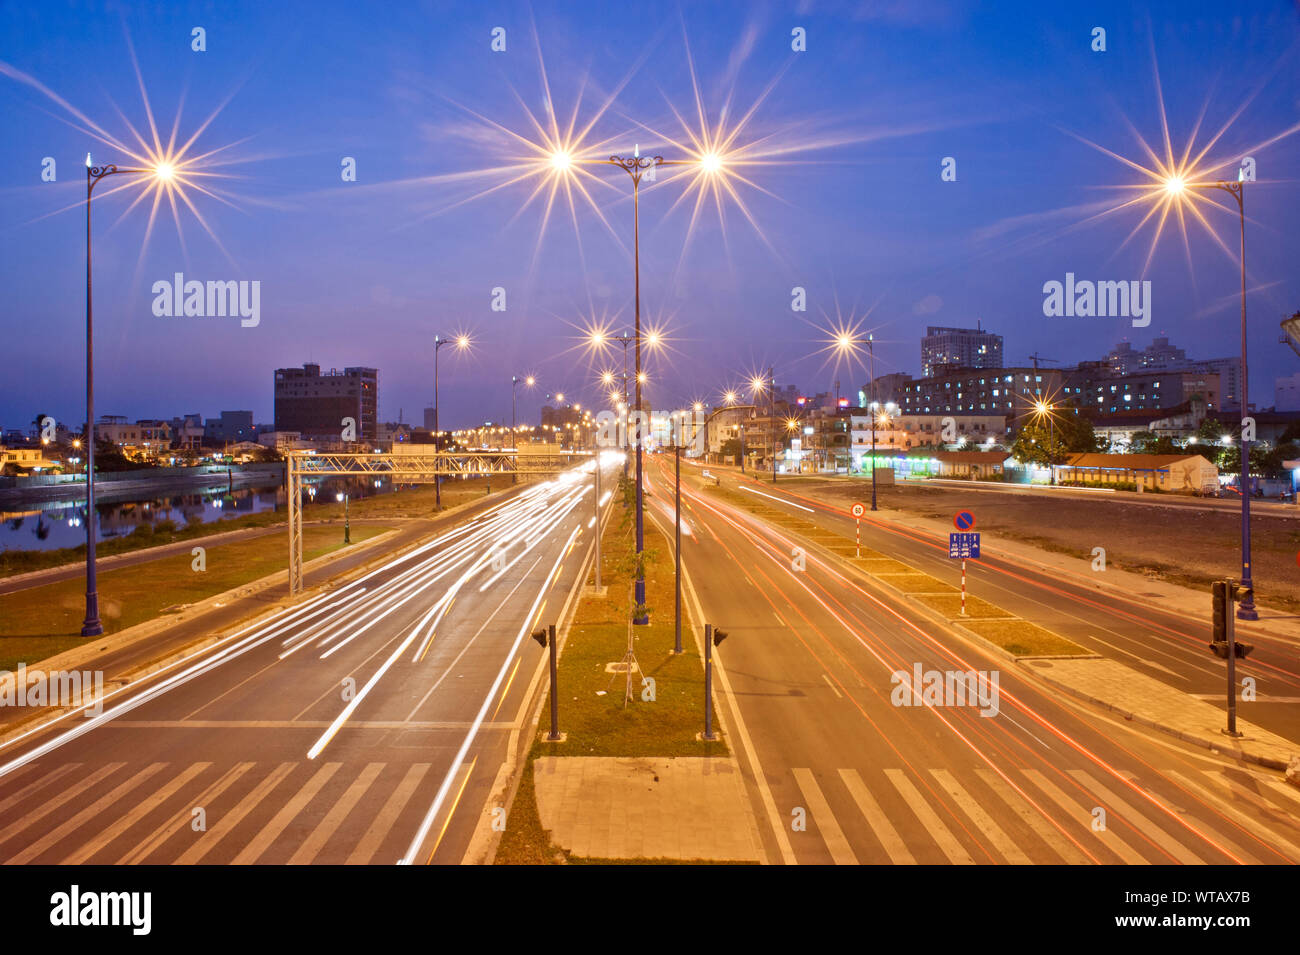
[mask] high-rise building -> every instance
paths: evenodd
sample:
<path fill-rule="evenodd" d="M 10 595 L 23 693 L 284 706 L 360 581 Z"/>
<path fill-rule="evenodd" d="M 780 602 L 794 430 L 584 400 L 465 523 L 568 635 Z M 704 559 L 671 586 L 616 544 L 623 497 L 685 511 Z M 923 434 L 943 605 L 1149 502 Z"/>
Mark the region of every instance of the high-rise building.
<path fill-rule="evenodd" d="M 372 368 L 349 367 L 340 372 L 334 368 L 323 374 L 318 364 L 308 363 L 299 368 L 284 368 L 275 370 L 275 431 L 300 432 L 304 437 L 338 440 L 343 432 L 345 417 L 355 420 L 357 441 L 376 440 L 378 435 L 378 371 Z"/>
<path fill-rule="evenodd" d="M 1207 359 L 1188 359 L 1184 349 L 1171 345 L 1167 336 L 1157 336 L 1145 349 L 1137 350 L 1127 341 L 1118 343 L 1106 356 L 1104 360 L 1114 374 L 1121 376 L 1154 371 L 1190 371 L 1217 375 L 1219 383 L 1217 409 L 1240 409 L 1240 360 L 1235 357 Z"/>
<path fill-rule="evenodd" d="M 875 375 L 874 384 L 869 380 L 860 388 L 858 396 L 858 406 L 867 407 L 870 403 L 874 393 L 874 400 L 880 405 L 886 405 L 890 403 L 901 404 L 903 386 L 909 383 L 913 380 L 909 373 L 897 372 L 881 375 Z"/>
<path fill-rule="evenodd" d="M 208 418 L 204 425 L 203 442 L 210 446 L 247 441 L 257 441 L 257 436 L 253 421 L 253 413 L 249 411 L 222 411 L 218 418 Z"/>
<path fill-rule="evenodd" d="M 1275 391 L 1274 410 L 1278 412 L 1289 412 L 1300 411 L 1300 372 L 1287 377 L 1280 377 L 1275 379 Z"/>
<path fill-rule="evenodd" d="M 1003 367 L 1003 336 L 982 330 L 978 322 L 976 329 L 929 326 L 926 334 L 921 340 L 921 361 L 923 377 L 928 378 L 935 374 L 941 364 L 954 368 L 992 369 Z"/>
<path fill-rule="evenodd" d="M 1061 370 L 1025 367 L 999 368 L 990 371 L 968 368 L 902 383 L 896 400 L 903 415 L 967 414 L 1005 416 L 1008 424 L 1017 427 L 1020 418 L 1029 412 L 1039 400 L 1050 399 L 1062 393 L 1063 376 Z"/>

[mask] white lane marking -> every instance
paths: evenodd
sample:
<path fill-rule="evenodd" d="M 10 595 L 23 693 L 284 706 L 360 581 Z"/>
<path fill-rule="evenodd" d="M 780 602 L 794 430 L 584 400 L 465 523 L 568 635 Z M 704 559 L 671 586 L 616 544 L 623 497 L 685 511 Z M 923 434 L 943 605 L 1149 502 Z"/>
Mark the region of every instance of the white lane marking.
<path fill-rule="evenodd" d="M 1080 825 L 1090 828 L 1093 817 L 1092 813 L 1095 806 L 1085 806 L 1066 794 L 1038 770 L 1026 768 L 1022 770 L 1023 775 L 1063 809 L 1069 818 L 1077 820 Z M 1108 825 L 1104 830 L 1091 830 L 1102 844 L 1115 853 L 1128 865 L 1143 865 L 1150 864 L 1143 856 L 1130 846 L 1118 833 Z"/>
<path fill-rule="evenodd" d="M 827 674 L 823 672 L 822 677 L 836 697 L 841 699 L 844 698 Z"/>
<path fill-rule="evenodd" d="M 897 769 L 885 769 L 884 773 L 903 799 L 920 820 L 926 830 L 935 840 L 939 847 L 953 864 L 974 865 L 974 861 L 960 843 L 902 771 Z"/>
<path fill-rule="evenodd" d="M 1154 824 L 1130 804 L 1082 770 L 1070 770 L 1069 774 L 1101 799 L 1110 803 L 1113 808 L 1111 815 L 1118 815 L 1113 810 L 1119 810 L 1119 814 L 1155 842 L 1168 853 L 1183 864 L 1204 864 L 1205 861 Z"/>
<path fill-rule="evenodd" d="M 1035 832 L 1044 843 L 1068 864 L 1090 864 L 1091 860 L 1068 838 L 1062 840 L 1062 833 L 1053 828 L 1044 818 L 1045 813 L 1023 794 L 1015 789 L 990 770 L 981 767 L 976 769 L 976 775 L 1027 825 Z"/>
<path fill-rule="evenodd" d="M 413 864 L 450 790 L 451 786 L 504 679 L 507 671 L 529 631 L 530 625 L 552 583 L 554 577 L 578 533 L 579 528 L 575 528 L 561 549 L 551 570 L 548 574 L 520 628 L 514 642 L 485 697 L 473 724 L 467 733 L 435 797 L 407 851 L 401 860 L 401 864 Z"/>
<path fill-rule="evenodd" d="M 161 787 L 153 792 L 110 826 L 84 842 L 73 854 L 62 860 L 61 865 L 82 864 L 108 845 L 145 816 L 159 807 L 194 778 L 212 766 L 211 762 L 199 762 L 192 764 Z"/>
<path fill-rule="evenodd" d="M 231 862 L 235 865 L 253 864 L 268 849 L 299 813 L 318 793 L 343 764 L 338 762 L 324 764 L 281 808 L 273 817 L 241 850 Z"/>
<path fill-rule="evenodd" d="M 288 860 L 288 865 L 298 865 L 312 862 L 320 853 L 329 839 L 371 786 L 386 764 L 379 762 L 371 762 L 366 765 L 344 794 Z"/>
<path fill-rule="evenodd" d="M 175 860 L 176 864 L 193 864 L 198 862 L 210 852 L 286 777 L 299 765 L 294 762 L 282 762 L 237 803 L 232 809 L 220 814 L 216 824 L 205 832 L 201 833 L 195 842 Z"/>
<path fill-rule="evenodd" d="M 973 822 L 977 830 L 986 835 L 996 849 L 1009 863 L 1017 865 L 1029 865 L 1033 862 L 1014 841 L 958 782 L 951 772 L 941 769 L 932 769 L 931 774 L 946 791 L 966 816 Z"/>
<path fill-rule="evenodd" d="M 815 513 L 813 509 L 800 504 L 753 489 L 743 485 L 738 485 L 739 489 L 755 494 L 792 507 L 796 507 L 811 513 Z"/>
<path fill-rule="evenodd" d="M 791 771 L 803 798 L 809 809 L 835 864 L 840 865 L 858 865 L 858 860 L 837 821 L 811 770 L 806 768 L 793 768 Z"/>
<path fill-rule="evenodd" d="M 900 836 L 868 789 L 857 770 L 853 769 L 840 769 L 839 773 L 848 790 L 861 812 L 866 822 L 882 845 L 893 864 L 915 865 L 916 861 Z"/>

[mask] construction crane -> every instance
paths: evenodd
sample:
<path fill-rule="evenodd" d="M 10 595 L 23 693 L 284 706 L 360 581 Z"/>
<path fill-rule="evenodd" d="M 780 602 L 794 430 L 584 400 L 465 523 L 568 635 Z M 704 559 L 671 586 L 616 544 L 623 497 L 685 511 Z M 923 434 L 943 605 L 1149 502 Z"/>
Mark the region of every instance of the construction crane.
<path fill-rule="evenodd" d="M 1035 392 L 1036 396 L 1041 397 L 1041 390 L 1038 380 L 1039 362 L 1052 363 L 1059 363 L 1059 360 L 1052 359 L 1042 356 L 1037 351 L 1027 357 L 1032 361 L 1035 373 Z"/>

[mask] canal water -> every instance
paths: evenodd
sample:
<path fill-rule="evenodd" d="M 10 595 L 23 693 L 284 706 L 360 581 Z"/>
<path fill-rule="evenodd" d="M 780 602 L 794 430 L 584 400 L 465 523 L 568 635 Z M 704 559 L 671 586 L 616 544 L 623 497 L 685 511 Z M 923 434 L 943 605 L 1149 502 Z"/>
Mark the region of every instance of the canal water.
<path fill-rule="evenodd" d="M 181 529 L 189 522 L 214 523 L 264 511 L 284 511 L 287 502 L 283 478 L 274 478 L 263 486 L 229 488 L 219 474 L 212 486 L 182 491 L 140 492 L 131 500 L 105 500 L 107 487 L 97 482 L 96 540 L 103 541 L 129 535 L 142 525 L 156 526 L 169 520 Z M 6 505 L 0 512 L 0 550 L 47 550 L 80 546 L 86 542 L 86 500 L 75 500 Z M 346 490 L 351 500 L 391 491 L 391 481 L 369 479 L 305 479 L 304 510 L 309 520 L 313 502 L 334 503 L 337 493 Z"/>

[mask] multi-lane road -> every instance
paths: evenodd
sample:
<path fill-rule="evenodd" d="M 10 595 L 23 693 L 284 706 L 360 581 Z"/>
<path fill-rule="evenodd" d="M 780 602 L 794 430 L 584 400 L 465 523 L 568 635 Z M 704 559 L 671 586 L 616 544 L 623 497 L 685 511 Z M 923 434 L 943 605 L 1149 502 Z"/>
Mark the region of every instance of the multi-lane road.
<path fill-rule="evenodd" d="M 1032 620 L 1102 655 L 1110 657 L 1172 687 L 1226 708 L 1224 666 L 1207 648 L 1213 636 L 1208 616 L 1189 616 L 1202 608 L 1189 606 L 1186 613 L 1172 613 L 1143 600 L 1143 594 L 1105 586 L 1105 574 L 1083 582 L 1032 564 L 999 555 L 997 539 L 985 534 L 982 560 L 967 563 L 968 591 L 1016 615 Z M 1238 665 L 1238 676 L 1255 678 L 1258 697 L 1241 716 L 1288 739 L 1300 739 L 1300 644 L 1279 634 L 1270 634 L 1259 624 L 1245 638 L 1255 645 L 1252 655 Z M 862 520 L 862 545 L 887 554 L 951 585 L 959 583 L 958 563 L 948 558 L 947 538 L 885 519 L 873 519 L 870 513 Z M 811 521 L 852 540 L 855 533 L 854 521 L 846 507 L 818 496 L 815 487 L 752 482 L 727 469 L 713 469 L 715 474 L 725 472 L 724 487 L 746 486 L 764 495 L 758 501 Z"/>
<path fill-rule="evenodd" d="M 0 747 L 0 859 L 8 863 L 395 863 L 460 862 L 485 822 L 482 810 L 520 733 L 541 654 L 528 636 L 534 626 L 554 621 L 581 582 L 595 535 L 590 464 L 519 492 L 379 567 L 276 614 L 108 697 L 99 716 L 72 714 Z"/>
<path fill-rule="evenodd" d="M 1273 774 L 1247 768 L 1060 697 L 1021 668 L 912 619 L 907 608 L 878 595 L 849 569 L 808 552 L 803 571 L 794 567 L 792 538 L 721 499 L 684 485 L 683 558 L 696 617 L 724 628 L 730 636 L 719 652 L 731 739 L 747 770 L 770 861 L 809 863 L 1280 863 L 1300 861 L 1300 793 Z M 924 673 L 976 672 L 987 702 L 997 675 L 996 705 L 909 706 L 894 673 L 914 674 L 918 665 Z M 672 512 L 671 466 L 650 469 L 651 514 L 668 530 Z M 889 528 L 874 528 L 863 544 L 910 561 L 927 556 L 928 543 L 916 539 L 905 547 Z M 1044 599 L 1010 576 L 999 585 L 1022 599 Z M 1125 632 L 1135 648 L 1144 633 L 1133 626 Z"/>
<path fill-rule="evenodd" d="M 528 634 L 562 618 L 584 579 L 593 541 L 594 498 L 589 467 L 531 486 L 438 532 L 418 547 L 235 633 L 160 672 L 113 692 L 97 717 L 71 714 L 0 747 L 0 860 L 11 863 L 452 863 L 479 858 L 508 769 L 528 744 L 542 656 Z M 787 533 L 691 485 L 683 487 L 686 599 L 695 619 L 721 625 L 731 636 L 719 652 L 723 719 L 746 778 L 768 860 L 775 863 L 1283 863 L 1300 861 L 1300 793 L 1272 773 L 1254 770 L 1063 698 L 1020 667 L 930 627 L 838 562 L 811 551 L 797 570 Z M 1192 682 L 1198 670 L 1190 648 L 1203 639 L 1180 618 L 1145 617 L 1132 605 L 1098 606 L 1095 594 L 1030 569 L 988 561 L 977 572 L 991 600 L 1081 617 L 1140 662 L 1153 655 Z M 869 526 L 863 543 L 943 577 L 952 571 L 926 536 L 883 524 Z M 647 471 L 647 514 L 671 531 L 671 471 L 654 456 Z M 912 706 L 907 687 L 917 670 L 973 697 Z M 793 511 L 841 530 L 852 526 L 838 510 L 776 490 Z M 1262 648 L 1264 664 L 1287 669 L 1286 647 Z"/>

